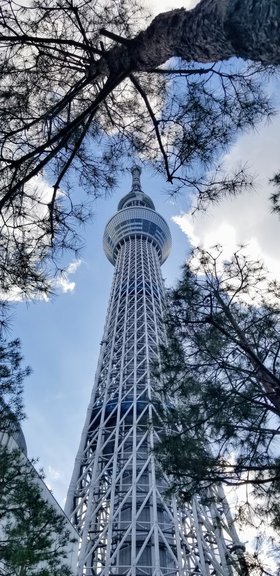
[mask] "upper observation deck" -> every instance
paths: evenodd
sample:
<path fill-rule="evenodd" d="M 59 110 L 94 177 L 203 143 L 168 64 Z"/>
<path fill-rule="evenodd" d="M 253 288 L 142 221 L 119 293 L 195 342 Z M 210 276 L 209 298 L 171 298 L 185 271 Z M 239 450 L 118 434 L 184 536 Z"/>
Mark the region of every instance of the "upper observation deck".
<path fill-rule="evenodd" d="M 103 244 L 105 253 L 110 262 L 114 265 L 120 245 L 126 240 L 134 236 L 145 238 L 152 242 L 155 246 L 159 255 L 161 265 L 167 258 L 171 249 L 171 236 L 169 228 L 165 220 L 156 211 L 152 199 L 143 192 L 141 188 L 140 178 L 141 170 L 138 166 L 132 167 L 132 190 L 125 196 L 120 201 L 118 205 L 118 211 L 109 221 L 106 226 L 103 239 Z"/>

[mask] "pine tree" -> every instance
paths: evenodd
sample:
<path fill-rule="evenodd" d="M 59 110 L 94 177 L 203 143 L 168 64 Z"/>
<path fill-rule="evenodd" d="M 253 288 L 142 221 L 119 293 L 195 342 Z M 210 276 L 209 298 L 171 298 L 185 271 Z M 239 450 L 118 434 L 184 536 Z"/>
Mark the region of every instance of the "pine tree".
<path fill-rule="evenodd" d="M 11 434 L 15 432 L 20 424 L 20 421 L 24 418 L 23 399 L 23 382 L 25 378 L 29 376 L 31 371 L 29 367 L 22 368 L 23 358 L 21 352 L 21 345 L 19 339 L 11 341 L 7 341 L 4 336 L 3 332 L 0 331 L 0 432 Z"/>
<path fill-rule="evenodd" d="M 0 576 L 70 576 L 71 572 L 65 560 L 70 552 L 69 544 L 72 536 L 66 526 L 65 516 L 54 509 L 52 504 L 48 502 L 42 493 L 42 488 L 38 482 L 38 476 L 30 463 L 22 454 L 20 450 L 15 449 L 11 450 L 5 447 L 0 447 L 0 475 L 1 479 L 0 492 L 0 522 L 1 528 L 0 551 Z"/>
<path fill-rule="evenodd" d="M 5 0 L 0 13 L 0 40 L 3 63 L 0 79 L 0 115 L 2 130 L 0 153 L 1 169 L 0 229 L 2 234 L 0 290 L 7 293 L 12 285 L 29 294 L 48 291 L 48 274 L 55 272 L 61 252 L 66 249 L 78 250 L 79 240 L 76 224 L 87 220 L 91 212 L 91 200 L 115 186 L 118 171 L 125 168 L 132 154 L 138 153 L 171 183 L 173 194 L 181 188 L 198 194 L 198 203 L 203 205 L 228 193 L 237 193 L 252 184 L 242 168 L 232 175 L 224 174 L 219 165 L 220 156 L 241 129 L 252 126 L 273 111 L 262 89 L 267 74 L 279 64 L 280 50 L 278 33 L 280 9 L 278 0 L 248 0 L 245 4 L 237 0 L 202 0 L 193 10 L 177 9 L 158 15 L 148 25 L 139 4 L 126 1 L 95 2 L 34 0 L 32 5 Z M 81 200 L 79 193 L 80 188 L 89 192 L 89 197 Z M 51 188 L 43 185 L 42 173 Z M 211 177 L 207 174 L 211 165 Z"/>
<path fill-rule="evenodd" d="M 248 487 L 238 494 L 247 495 L 239 511 L 242 519 L 254 513 L 263 521 L 269 519 L 276 530 L 280 528 L 279 490 L 280 486 L 280 460 L 277 448 L 280 432 L 279 418 L 280 414 L 280 329 L 279 284 L 270 278 L 260 261 L 251 261 L 242 248 L 229 260 L 224 262 L 221 248 L 217 247 L 210 252 L 200 249 L 195 250 L 190 261 L 184 268 L 183 277 L 178 286 L 170 295 L 170 308 L 167 321 L 169 344 L 162 349 L 161 365 L 162 413 L 165 425 L 161 441 L 157 449 L 163 466 L 168 473 L 172 475 L 175 489 L 183 499 L 189 499 L 194 493 L 205 494 L 210 486 L 219 483 L 229 487 Z"/>

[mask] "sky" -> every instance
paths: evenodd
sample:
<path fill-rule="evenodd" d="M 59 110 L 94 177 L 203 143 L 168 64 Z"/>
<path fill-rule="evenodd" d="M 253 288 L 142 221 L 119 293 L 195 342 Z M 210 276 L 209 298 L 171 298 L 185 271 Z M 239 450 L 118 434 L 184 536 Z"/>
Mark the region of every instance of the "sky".
<path fill-rule="evenodd" d="M 17 302 L 14 307 L 13 336 L 21 338 L 26 363 L 32 367 L 33 371 L 25 386 L 25 402 L 27 418 L 23 426 L 28 448 L 29 457 L 39 458 L 38 466 L 44 468 L 47 481 L 59 503 L 63 506 L 76 454 L 96 369 L 113 274 L 113 267 L 106 259 L 102 246 L 102 238 L 106 223 L 115 212 L 120 198 L 131 189 L 131 179 L 128 165 L 127 175 L 119 183 L 119 189 L 110 199 L 96 201 L 94 219 L 84 232 L 85 247 L 78 261 L 70 261 L 68 270 L 57 286 L 57 296 L 50 300 L 25 303 Z M 238 198 L 224 200 L 218 205 L 213 205 L 206 213 L 194 217 L 186 213 L 190 200 L 182 195 L 174 201 L 168 197 L 165 182 L 147 171 L 142 174 L 142 190 L 152 197 L 157 210 L 168 221 L 173 239 L 173 250 L 162 270 L 167 286 L 172 286 L 180 276 L 180 268 L 188 256 L 191 245 L 201 245 L 208 248 L 218 242 L 225 246 L 228 256 L 239 243 L 246 243 L 251 254 L 264 260 L 269 269 L 280 277 L 280 259 L 279 255 L 280 235 L 279 217 L 271 213 L 269 198 L 272 190 L 267 181 L 280 168 L 279 147 L 280 119 L 276 116 L 269 125 L 263 125 L 253 132 L 248 132 L 240 137 L 226 156 L 225 161 L 229 167 L 246 162 L 249 168 L 256 176 L 255 190 Z M 180 6 L 193 7 L 197 2 L 170 1 L 149 3 L 154 12 Z"/>

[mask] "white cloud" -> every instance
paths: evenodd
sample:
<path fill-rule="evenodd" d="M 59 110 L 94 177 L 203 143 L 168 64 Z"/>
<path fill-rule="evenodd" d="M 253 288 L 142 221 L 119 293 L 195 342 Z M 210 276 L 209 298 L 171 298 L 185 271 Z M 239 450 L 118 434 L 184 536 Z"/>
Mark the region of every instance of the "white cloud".
<path fill-rule="evenodd" d="M 66 272 L 69 274 L 74 274 L 80 266 L 82 261 L 79 259 L 71 262 L 68 266 Z"/>
<path fill-rule="evenodd" d="M 180 214 L 173 219 L 187 235 L 192 246 L 200 246 L 207 249 L 216 244 L 224 245 L 225 257 L 229 258 L 239 244 L 247 245 L 247 253 L 254 258 L 263 260 L 266 266 L 276 277 L 280 278 L 280 256 L 279 252 L 280 238 L 280 217 L 272 213 L 269 197 L 273 190 L 268 180 L 280 169 L 279 144 L 280 118 L 276 118 L 270 125 L 263 126 L 258 133 L 254 132 L 243 135 L 233 147 L 230 153 L 225 156 L 224 161 L 227 169 L 234 168 L 242 163 L 247 163 L 249 172 L 257 175 L 256 179 L 255 190 L 233 198 L 226 198 L 218 204 L 210 206 L 206 213 L 197 214 L 193 216 L 189 214 Z"/>
<path fill-rule="evenodd" d="M 70 282 L 66 277 L 62 276 L 57 280 L 56 285 L 56 287 L 62 289 L 60 290 L 64 293 L 71 292 L 75 289 L 75 282 Z"/>
<path fill-rule="evenodd" d="M 24 217 L 28 226 L 25 227 L 25 234 L 27 229 L 29 244 L 29 248 L 32 250 L 38 238 L 42 233 L 40 226 L 40 219 L 43 219 L 48 213 L 48 205 L 52 197 L 53 190 L 44 179 L 41 175 L 37 175 L 27 185 L 27 192 L 30 188 L 30 194 L 35 194 L 35 201 L 30 200 L 30 220 L 28 220 L 28 216 Z M 72 292 L 75 288 L 75 282 L 69 280 L 69 276 L 75 273 L 81 264 L 81 260 L 78 259 L 71 262 L 67 267 L 53 282 L 54 289 L 59 289 L 62 293 Z M 24 297 L 19 289 L 12 289 L 6 299 L 13 301 L 19 301 L 25 298 Z M 47 295 L 39 293 L 36 297 L 36 299 L 49 301 Z M 61 190 L 58 195 L 58 196 L 64 194 Z M 36 221 L 39 221 L 39 225 L 37 225 Z M 34 299 L 34 294 L 31 298 Z"/>
<path fill-rule="evenodd" d="M 193 8 L 197 3 L 198 5 L 199 0 L 144 0 L 153 15 L 173 9 L 180 8 L 185 7 L 183 8 L 189 9 Z"/>
<path fill-rule="evenodd" d="M 69 279 L 69 275 L 75 274 L 77 270 L 81 264 L 83 260 L 73 260 L 67 267 L 60 275 L 56 277 L 52 284 L 53 288 L 63 293 L 73 292 L 76 286 L 75 281 Z M 22 293 L 20 289 L 16 288 L 12 288 L 8 294 L 3 295 L 3 300 L 11 302 L 17 302 L 26 301 L 26 296 Z M 32 300 L 39 300 L 47 302 L 49 301 L 49 297 L 45 293 L 38 292 L 36 295 L 32 294 Z"/>
<path fill-rule="evenodd" d="M 60 275 L 56 280 L 55 283 L 55 288 L 60 290 L 61 292 L 65 293 L 74 291 L 76 285 L 74 281 L 70 281 L 69 276 L 70 275 L 74 274 L 80 266 L 82 262 L 81 260 L 73 260 L 67 267 Z"/>
<path fill-rule="evenodd" d="M 55 493 L 57 488 L 63 480 L 63 476 L 61 472 L 61 471 L 50 465 L 48 465 L 46 470 L 45 471 L 45 476 L 44 481 L 47 487 L 50 492 Z"/>
<path fill-rule="evenodd" d="M 62 475 L 60 471 L 54 468 L 50 465 L 48 467 L 47 474 L 48 480 L 51 481 L 61 479 Z"/>

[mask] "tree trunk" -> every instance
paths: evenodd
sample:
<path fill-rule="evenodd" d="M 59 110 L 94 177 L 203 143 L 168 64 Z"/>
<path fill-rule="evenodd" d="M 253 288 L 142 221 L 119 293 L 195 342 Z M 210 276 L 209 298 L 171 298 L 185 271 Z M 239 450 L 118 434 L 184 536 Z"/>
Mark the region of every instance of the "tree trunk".
<path fill-rule="evenodd" d="M 183 8 L 160 14 L 156 17 L 145 31 L 141 32 L 132 40 L 127 43 L 112 49 L 106 57 L 106 62 L 100 62 L 102 70 L 114 74 L 121 70 L 134 71 L 148 71 L 161 65 L 172 57 L 180 57 L 187 61 L 206 62 L 214 62 L 227 59 L 234 56 L 275 65 L 280 64 L 280 0 L 202 0 L 195 8 L 189 11 Z"/>

